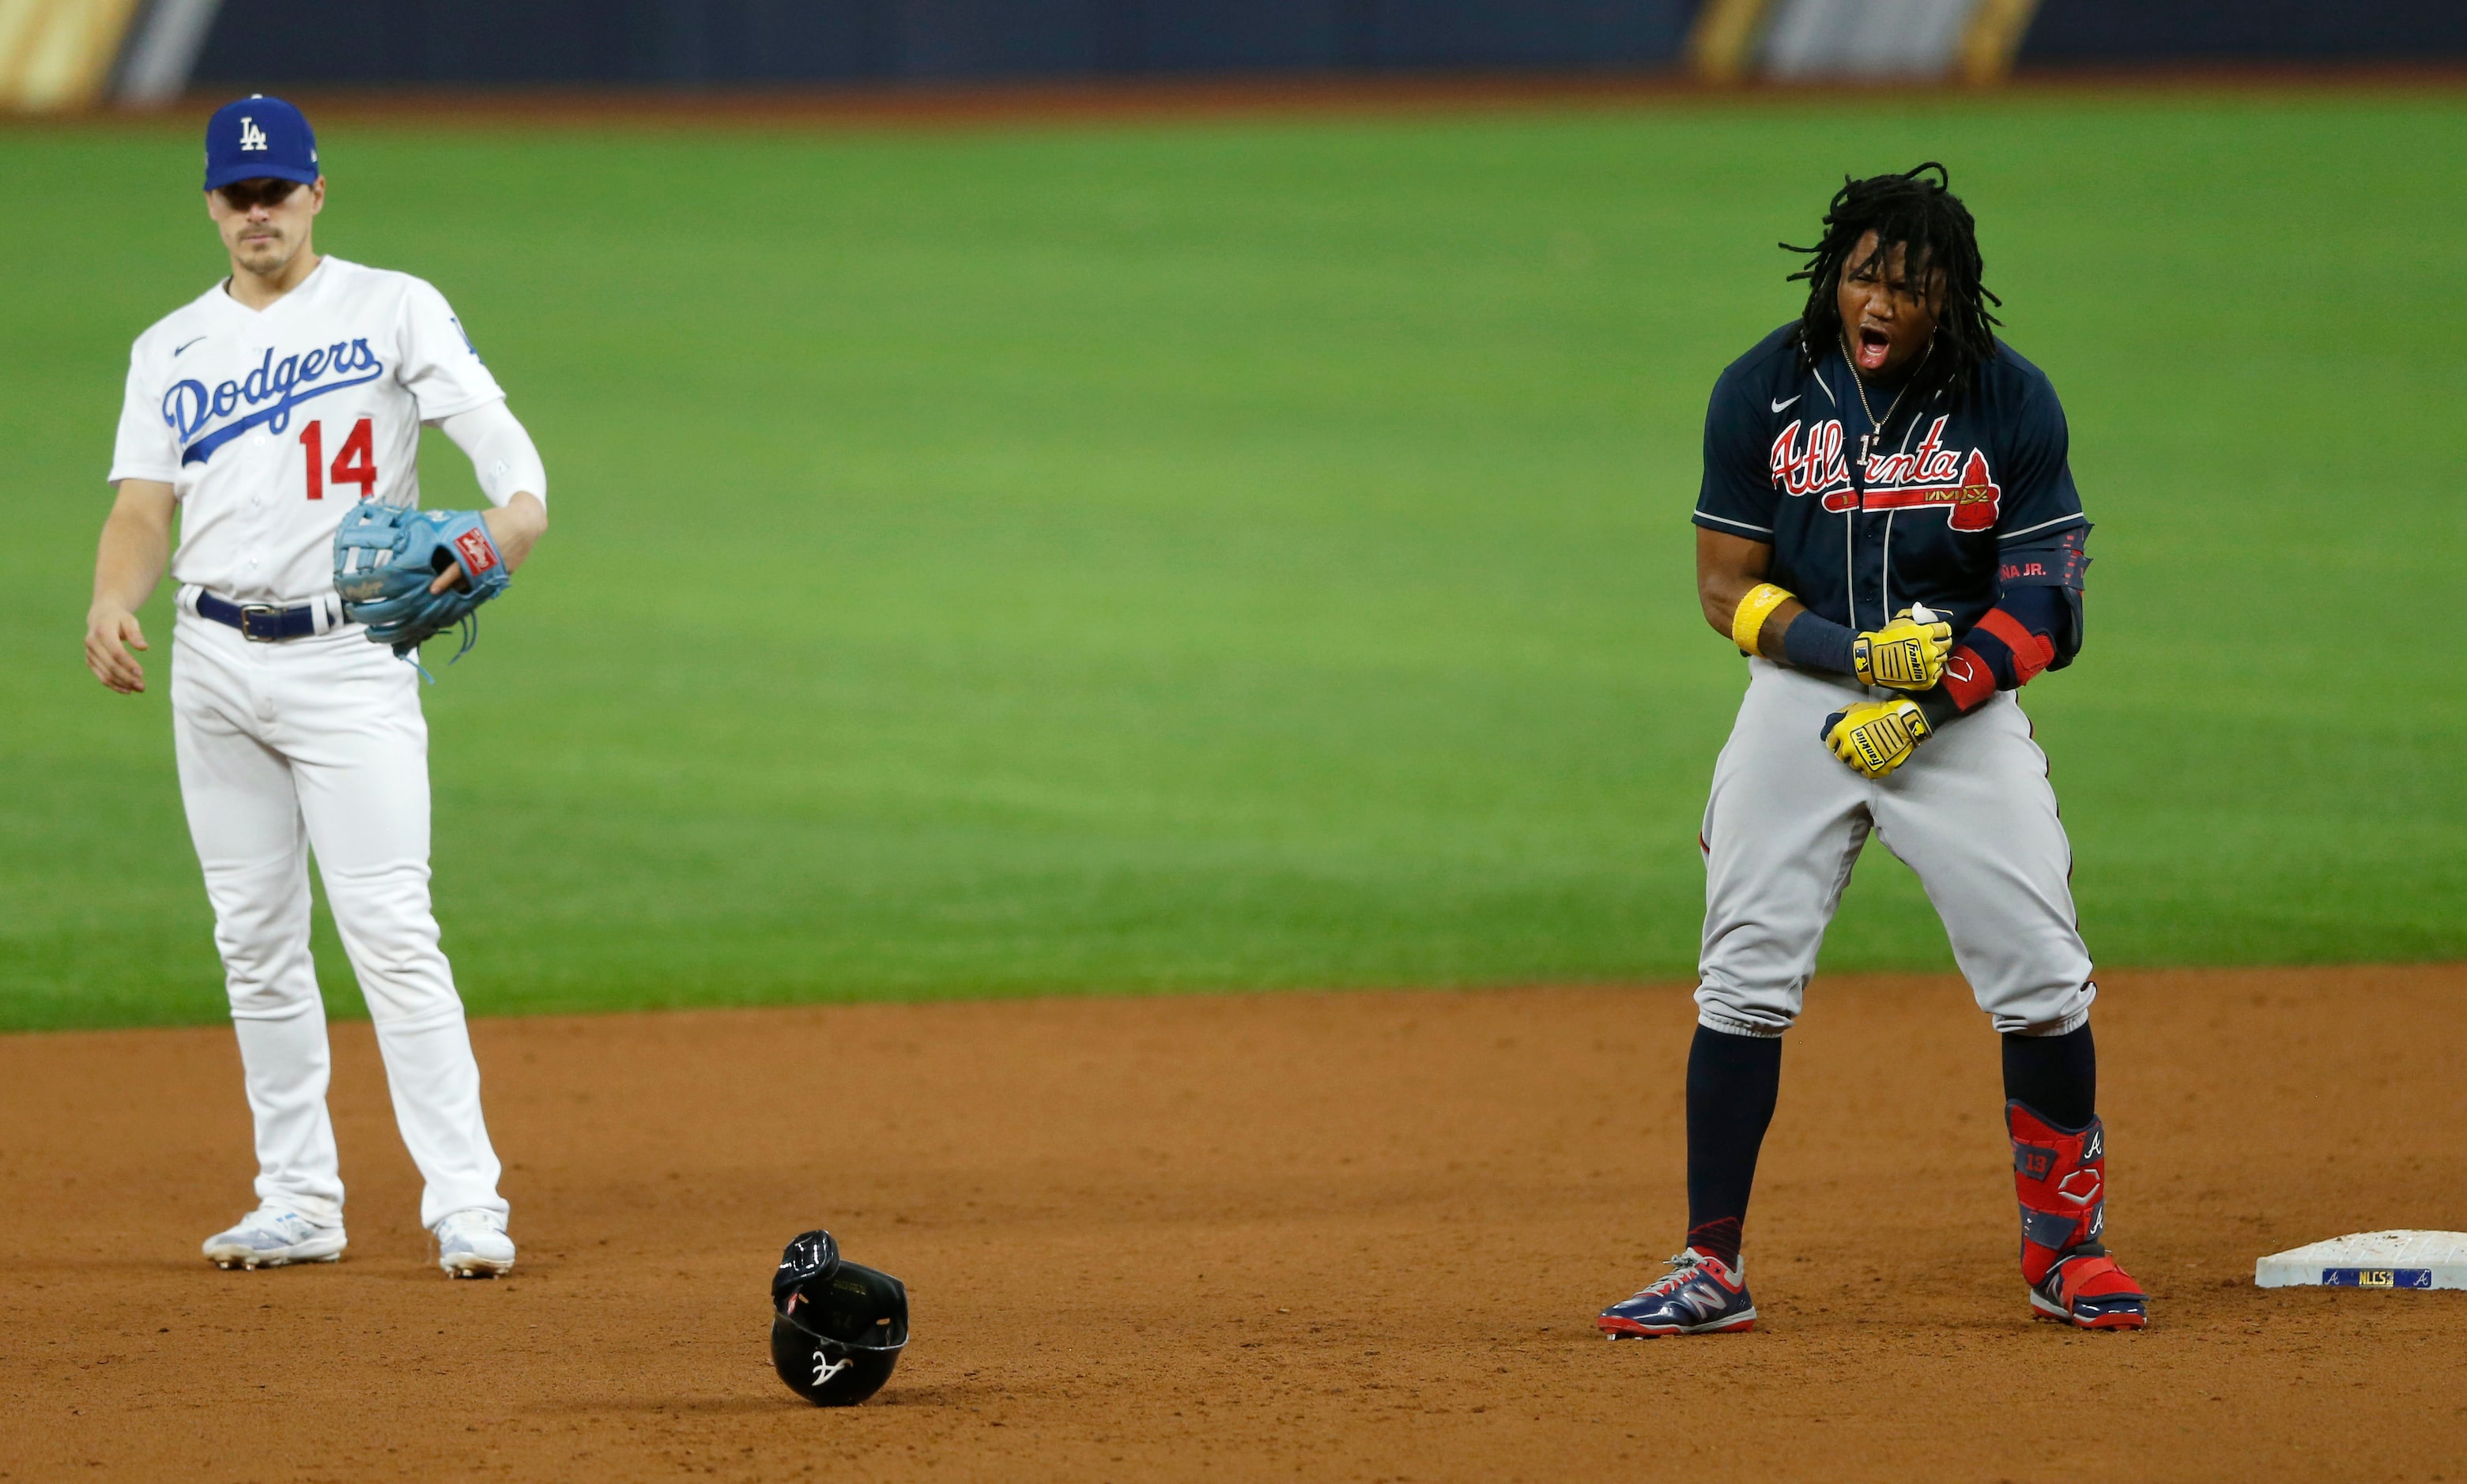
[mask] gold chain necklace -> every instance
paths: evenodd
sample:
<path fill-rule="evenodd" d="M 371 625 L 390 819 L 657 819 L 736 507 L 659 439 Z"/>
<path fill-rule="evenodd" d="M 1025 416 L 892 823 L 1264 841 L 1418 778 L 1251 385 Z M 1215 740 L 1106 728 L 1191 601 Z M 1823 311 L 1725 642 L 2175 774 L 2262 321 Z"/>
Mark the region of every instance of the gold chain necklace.
<path fill-rule="evenodd" d="M 1864 479 L 1872 445 L 1881 441 L 1886 423 L 1893 416 L 1901 399 L 1914 383 L 1918 372 L 1933 350 L 1933 335 L 1923 354 L 1921 362 L 1912 368 L 1910 376 L 1889 405 L 1883 419 L 1877 418 L 1865 393 L 1864 383 L 1860 376 L 1845 335 L 1843 341 L 1845 361 L 1852 372 L 1854 390 L 1870 423 L 1870 432 L 1862 435 L 1858 463 Z"/>

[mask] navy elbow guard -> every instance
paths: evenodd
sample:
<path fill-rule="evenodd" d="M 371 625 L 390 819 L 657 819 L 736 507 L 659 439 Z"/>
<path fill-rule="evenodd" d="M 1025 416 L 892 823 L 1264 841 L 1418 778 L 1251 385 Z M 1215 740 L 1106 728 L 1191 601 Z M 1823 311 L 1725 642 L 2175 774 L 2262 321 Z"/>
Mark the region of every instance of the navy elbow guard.
<path fill-rule="evenodd" d="M 2000 600 L 1968 634 L 1946 667 L 1944 686 L 1964 712 L 1975 708 L 2000 689 L 2019 688 L 2044 670 L 2064 668 L 2078 654 L 2083 639 L 2082 578 L 2090 560 L 2084 550 L 2090 528 L 2086 524 L 2004 551 L 2000 561 Z"/>

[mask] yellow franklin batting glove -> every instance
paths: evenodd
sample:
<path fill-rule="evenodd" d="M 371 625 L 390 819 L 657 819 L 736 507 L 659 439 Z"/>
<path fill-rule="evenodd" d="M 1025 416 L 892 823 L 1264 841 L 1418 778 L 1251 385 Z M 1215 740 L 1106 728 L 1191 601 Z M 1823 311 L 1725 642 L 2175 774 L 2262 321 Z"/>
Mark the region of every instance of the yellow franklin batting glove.
<path fill-rule="evenodd" d="M 1918 705 L 1908 699 L 1899 697 L 1883 701 L 1862 701 L 1827 716 L 1820 736 L 1842 760 L 1870 778 L 1881 778 L 1908 760 L 1917 744 L 1932 731 Z"/>
<path fill-rule="evenodd" d="M 1929 615 L 1929 621 L 1921 622 L 1907 609 L 1880 630 L 1856 635 L 1851 648 L 1856 676 L 1864 684 L 1909 690 L 1926 690 L 1937 683 L 1952 646 L 1952 627 Z"/>

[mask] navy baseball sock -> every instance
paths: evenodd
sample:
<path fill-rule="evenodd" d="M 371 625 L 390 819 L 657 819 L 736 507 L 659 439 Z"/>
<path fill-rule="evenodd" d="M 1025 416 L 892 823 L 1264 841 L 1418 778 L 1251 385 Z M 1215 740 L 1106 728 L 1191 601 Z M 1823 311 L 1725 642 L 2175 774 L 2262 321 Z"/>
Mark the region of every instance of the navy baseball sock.
<path fill-rule="evenodd" d="M 2021 1102 L 2044 1119 L 2070 1131 L 2085 1128 L 2095 1115 L 2096 1058 L 2091 1027 L 2086 1023 L 2074 1031 L 2061 1035 L 2034 1037 L 2009 1033 L 2003 1036 L 2003 1074 L 2006 1100 Z"/>
<path fill-rule="evenodd" d="M 1760 1145 L 1777 1105 L 1782 1039 L 1735 1035 L 1699 1026 L 1691 1046 L 1686 1076 L 1689 1225 L 1687 1245 L 1734 1265 L 1739 1257 L 1744 1219 Z"/>

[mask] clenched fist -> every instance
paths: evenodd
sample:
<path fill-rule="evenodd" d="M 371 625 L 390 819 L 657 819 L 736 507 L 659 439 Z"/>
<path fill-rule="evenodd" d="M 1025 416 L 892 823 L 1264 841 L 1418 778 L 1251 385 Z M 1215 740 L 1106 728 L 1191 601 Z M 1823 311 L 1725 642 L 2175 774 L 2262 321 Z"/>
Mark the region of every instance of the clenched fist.
<path fill-rule="evenodd" d="M 1864 684 L 1914 691 L 1927 689 L 1936 685 L 1951 648 L 1952 627 L 1923 609 L 1906 609 L 1880 630 L 1857 634 L 1851 648 L 1856 676 Z"/>
<path fill-rule="evenodd" d="M 1916 702 L 1898 697 L 1890 700 L 1861 702 L 1828 715 L 1820 736 L 1842 760 L 1869 778 L 1881 778 L 1907 761 L 1918 743 L 1930 734 L 1931 728 Z"/>

